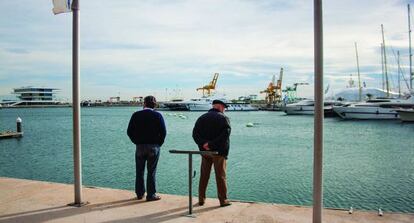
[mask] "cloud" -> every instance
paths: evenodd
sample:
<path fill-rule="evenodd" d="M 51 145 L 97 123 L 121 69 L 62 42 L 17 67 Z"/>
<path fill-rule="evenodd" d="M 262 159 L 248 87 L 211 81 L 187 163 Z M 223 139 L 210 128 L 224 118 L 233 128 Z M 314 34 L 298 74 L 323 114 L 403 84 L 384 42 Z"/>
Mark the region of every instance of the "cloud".
<path fill-rule="evenodd" d="M 278 75 L 281 67 L 285 69 L 283 85 L 291 85 L 296 82 L 313 82 L 313 7 L 311 1 L 251 0 L 207 0 L 137 1 L 133 0 L 113 1 L 88 0 L 81 3 L 81 58 L 82 94 L 84 98 L 105 99 L 119 93 L 125 98 L 157 92 L 165 96 L 165 89 L 180 89 L 186 98 L 197 96 L 194 89 L 209 82 L 215 72 L 221 73 L 217 86 L 231 97 L 249 94 L 257 94 L 266 87 L 273 74 Z M 0 78 L 3 82 L 0 86 L 0 94 L 6 94 L 14 87 L 44 83 L 49 86 L 60 85 L 63 97 L 70 97 L 71 53 L 71 14 L 52 15 L 50 1 L 35 2 L 28 0 L 16 1 L 1 1 L 0 28 Z M 384 24 L 389 56 L 390 70 L 395 67 L 396 62 L 391 50 L 401 50 L 402 69 L 407 70 L 407 34 L 406 1 L 369 0 L 363 1 L 345 1 L 324 1 L 324 46 L 326 79 L 333 83 L 331 88 L 340 88 L 346 85 L 346 77 L 356 73 L 354 42 L 358 42 L 361 70 L 364 81 L 378 85 L 381 72 L 379 45 L 381 41 L 380 23 Z"/>

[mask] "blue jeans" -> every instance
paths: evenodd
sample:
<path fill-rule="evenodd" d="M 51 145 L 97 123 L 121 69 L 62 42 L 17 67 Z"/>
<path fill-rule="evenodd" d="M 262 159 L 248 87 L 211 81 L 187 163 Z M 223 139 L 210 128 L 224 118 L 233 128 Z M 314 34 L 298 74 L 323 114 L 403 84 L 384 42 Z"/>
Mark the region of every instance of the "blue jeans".
<path fill-rule="evenodd" d="M 160 146 L 153 144 L 140 144 L 136 146 L 136 152 L 135 156 L 136 166 L 136 173 L 135 192 L 137 197 L 141 197 L 145 194 L 144 175 L 145 165 L 147 162 L 147 198 L 151 198 L 155 196 L 156 190 L 156 170 L 158 161 L 160 154 Z"/>

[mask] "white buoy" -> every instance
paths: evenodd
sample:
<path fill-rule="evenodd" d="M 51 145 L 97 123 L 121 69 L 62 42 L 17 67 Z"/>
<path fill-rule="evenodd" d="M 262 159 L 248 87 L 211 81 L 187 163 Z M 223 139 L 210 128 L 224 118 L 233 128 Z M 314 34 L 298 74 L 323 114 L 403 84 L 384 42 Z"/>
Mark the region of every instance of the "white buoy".
<path fill-rule="evenodd" d="M 381 208 L 378 209 L 378 214 L 379 216 L 383 216 L 383 210 L 382 212 Z"/>
<path fill-rule="evenodd" d="M 350 214 L 354 213 L 353 212 L 353 207 L 351 206 L 348 212 Z"/>
<path fill-rule="evenodd" d="M 246 127 L 254 127 L 254 124 L 250 122 L 246 124 Z"/>

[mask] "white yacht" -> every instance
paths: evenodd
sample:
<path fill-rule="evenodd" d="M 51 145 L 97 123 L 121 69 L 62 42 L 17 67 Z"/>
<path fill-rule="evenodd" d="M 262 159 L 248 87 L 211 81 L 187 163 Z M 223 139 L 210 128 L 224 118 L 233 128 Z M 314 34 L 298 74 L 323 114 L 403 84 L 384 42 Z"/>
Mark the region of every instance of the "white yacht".
<path fill-rule="evenodd" d="M 343 119 L 398 119 L 399 117 L 397 110 L 401 108 L 406 109 L 414 108 L 414 97 L 411 97 L 407 99 L 374 99 L 363 102 L 356 103 L 344 105 L 345 106 L 334 107 L 334 111 Z"/>
<path fill-rule="evenodd" d="M 206 97 L 202 97 L 200 98 L 194 98 L 187 101 L 176 101 L 166 102 L 165 101 L 164 106 L 173 111 L 207 111 L 212 108 L 212 104 L 213 100 L 217 99 L 221 100 L 226 103 L 229 107 L 225 110 L 228 111 L 256 111 L 259 109 L 250 105 L 250 103 L 240 102 L 235 103 L 229 102 L 225 99 L 221 98 Z"/>
<path fill-rule="evenodd" d="M 314 104 L 315 104 L 314 100 L 309 99 L 305 99 L 296 103 L 288 104 L 286 106 L 282 107 L 282 111 L 283 111 L 288 115 L 314 115 Z M 324 101 L 324 113 L 326 117 L 332 116 L 336 116 L 335 115 L 333 111 L 333 107 L 336 106 L 342 105 L 342 102 L 336 101 Z"/>

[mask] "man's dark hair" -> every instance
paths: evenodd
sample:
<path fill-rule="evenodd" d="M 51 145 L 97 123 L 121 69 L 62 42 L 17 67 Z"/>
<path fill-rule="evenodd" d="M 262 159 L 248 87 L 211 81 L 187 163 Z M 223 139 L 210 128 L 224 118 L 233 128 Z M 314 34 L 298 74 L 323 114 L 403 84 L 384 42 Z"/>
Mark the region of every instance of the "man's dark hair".
<path fill-rule="evenodd" d="M 155 97 L 150 95 L 151 96 L 146 96 L 144 99 L 144 106 L 150 108 L 155 108 L 156 104 L 156 99 Z"/>

